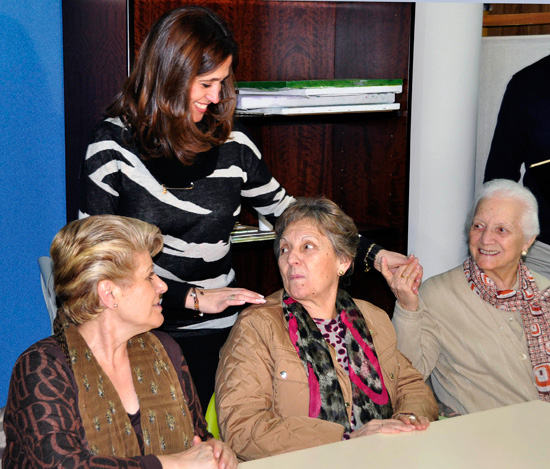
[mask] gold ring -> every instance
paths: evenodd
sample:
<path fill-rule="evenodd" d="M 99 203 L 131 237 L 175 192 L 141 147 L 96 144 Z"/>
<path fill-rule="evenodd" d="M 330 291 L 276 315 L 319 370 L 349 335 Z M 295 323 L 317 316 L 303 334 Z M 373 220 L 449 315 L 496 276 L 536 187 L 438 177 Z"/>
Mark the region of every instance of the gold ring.
<path fill-rule="evenodd" d="M 230 298 L 230 300 L 235 300 L 235 295 L 231 295 Z"/>
<path fill-rule="evenodd" d="M 402 274 L 401 277 L 403 278 L 407 278 L 409 277 Z"/>

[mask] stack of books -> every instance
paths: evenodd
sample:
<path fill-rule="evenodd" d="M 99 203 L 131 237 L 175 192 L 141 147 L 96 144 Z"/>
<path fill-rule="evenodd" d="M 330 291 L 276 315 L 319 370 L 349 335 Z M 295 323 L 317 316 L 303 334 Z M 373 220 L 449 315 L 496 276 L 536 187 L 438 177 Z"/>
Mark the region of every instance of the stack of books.
<path fill-rule="evenodd" d="M 237 222 L 231 234 L 231 241 L 233 244 L 257 241 L 273 240 L 275 237 L 275 233 L 272 231 L 268 231 L 260 230 L 259 227 L 251 226 L 247 225 L 243 225 Z"/>
<path fill-rule="evenodd" d="M 344 79 L 337 80 L 317 80 L 254 82 L 237 82 L 237 115 L 290 115 L 340 113 L 382 111 L 398 110 L 401 106 L 395 102 L 395 95 L 402 92 L 403 80 Z"/>

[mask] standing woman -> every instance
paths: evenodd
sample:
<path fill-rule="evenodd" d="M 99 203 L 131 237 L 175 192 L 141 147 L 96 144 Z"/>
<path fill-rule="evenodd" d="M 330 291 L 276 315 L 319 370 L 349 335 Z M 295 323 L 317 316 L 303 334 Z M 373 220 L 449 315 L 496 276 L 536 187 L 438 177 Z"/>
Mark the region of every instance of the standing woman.
<path fill-rule="evenodd" d="M 243 288 L 237 288 L 231 262 L 230 234 L 241 212 L 241 198 L 272 222 L 294 201 L 271 175 L 257 148 L 244 132 L 232 122 L 235 104 L 232 68 L 237 52 L 237 47 L 223 20 L 206 7 L 188 6 L 169 11 L 152 26 L 141 49 L 133 70 L 113 104 L 106 110 L 106 118 L 96 126 L 91 136 L 81 176 L 81 217 L 97 214 L 116 214 L 138 218 L 158 226 L 164 235 L 164 249 L 155 259 L 155 271 L 170 287 L 163 301 L 165 320 L 164 329 L 178 341 L 188 361 L 203 407 L 207 404 L 213 390 L 219 350 L 225 341 L 240 309 L 245 303 L 264 304 L 263 296 Z M 380 247 L 363 239 L 364 253 L 373 264 Z M 383 251 L 391 266 L 408 262 L 404 255 Z"/>

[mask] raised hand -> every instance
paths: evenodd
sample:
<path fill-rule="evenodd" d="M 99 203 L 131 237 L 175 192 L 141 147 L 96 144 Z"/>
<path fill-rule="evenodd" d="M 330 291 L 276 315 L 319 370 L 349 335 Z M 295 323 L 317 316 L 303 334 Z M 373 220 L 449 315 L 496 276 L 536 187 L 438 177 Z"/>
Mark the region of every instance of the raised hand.
<path fill-rule="evenodd" d="M 400 253 L 386 250 L 382 249 L 377 253 L 374 264 L 375 269 L 382 273 L 382 258 L 386 258 L 388 268 L 391 273 L 396 273 L 397 269 L 401 266 L 407 265 L 416 257 L 412 254 L 408 256 L 408 257 Z M 422 277 L 422 273 L 416 278 L 415 286 L 418 288 L 420 285 Z"/>
<path fill-rule="evenodd" d="M 382 256 L 381 263 L 381 272 L 395 296 L 401 307 L 410 311 L 416 311 L 419 305 L 418 294 L 418 289 L 422 276 L 423 270 L 417 258 L 411 255 L 407 260 L 406 264 L 400 266 L 392 272 L 388 265 L 386 258 Z"/>

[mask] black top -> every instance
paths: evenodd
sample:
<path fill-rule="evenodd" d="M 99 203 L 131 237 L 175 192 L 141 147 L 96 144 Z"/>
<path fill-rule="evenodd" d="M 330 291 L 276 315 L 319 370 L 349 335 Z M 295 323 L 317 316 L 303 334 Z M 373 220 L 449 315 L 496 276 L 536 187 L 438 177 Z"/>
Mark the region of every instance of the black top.
<path fill-rule="evenodd" d="M 526 171 L 523 181 L 524 186 L 530 189 L 537 199 L 539 206 L 539 216 L 541 227 L 541 233 L 538 240 L 550 245 L 550 163 L 531 169 L 529 165 L 550 159 L 550 55 L 535 63 L 517 72 L 510 81 L 504 95 L 486 167 L 484 180 L 487 181 L 498 178 L 503 178 L 519 181 L 521 165 L 525 163 Z M 544 176 L 545 171 L 548 176 Z"/>

